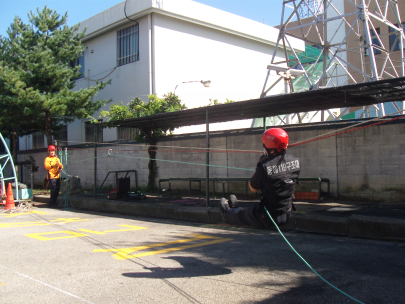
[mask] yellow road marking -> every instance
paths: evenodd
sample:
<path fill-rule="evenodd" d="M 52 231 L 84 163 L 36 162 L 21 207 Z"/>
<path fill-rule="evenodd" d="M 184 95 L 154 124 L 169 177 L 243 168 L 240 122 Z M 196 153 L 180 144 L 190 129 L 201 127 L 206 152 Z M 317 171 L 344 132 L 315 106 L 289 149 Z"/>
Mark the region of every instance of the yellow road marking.
<path fill-rule="evenodd" d="M 48 214 L 47 212 L 37 211 L 29 211 L 31 212 L 21 213 L 5 214 L 0 214 L 1 216 L 8 217 L 14 217 L 22 215 L 30 214 L 34 213 L 39 214 Z"/>
<path fill-rule="evenodd" d="M 113 249 L 96 249 L 92 252 L 118 252 L 112 255 L 116 260 L 122 260 L 134 258 L 163 253 L 182 250 L 192 248 L 214 244 L 228 241 L 233 239 L 231 239 L 211 236 L 198 234 L 192 234 L 191 238 L 174 241 L 149 245 L 141 246 L 127 248 Z M 210 241 L 202 243 L 195 244 L 169 248 L 155 251 L 150 251 L 131 255 L 130 253 L 146 249 L 157 247 L 161 247 L 173 244 L 179 244 L 203 239 L 215 239 L 214 241 Z"/>
<path fill-rule="evenodd" d="M 59 231 L 55 232 L 47 232 L 43 233 L 25 234 L 25 236 L 26 236 L 37 239 L 42 241 L 46 241 L 60 239 L 74 238 L 79 237 L 87 236 L 89 235 L 79 233 L 72 231 Z M 68 234 L 68 236 L 55 237 L 51 238 L 45 237 L 41 235 L 48 235 L 50 234 Z"/>
<path fill-rule="evenodd" d="M 117 226 L 125 227 L 129 227 L 130 229 L 111 230 L 105 230 L 104 232 L 108 233 L 109 232 L 114 232 L 129 231 L 136 230 L 149 229 L 145 227 L 134 226 L 128 225 L 119 225 Z"/>
<path fill-rule="evenodd" d="M 33 226 L 37 226 L 52 225 L 52 223 L 45 222 L 41 221 L 36 221 L 34 222 L 30 222 L 10 223 L 6 223 L 0 224 L 0 228 L 24 227 Z M 50 220 L 49 222 L 53 222 L 59 224 L 64 224 L 74 222 L 83 221 L 87 221 L 90 219 L 71 218 L 72 219 L 64 218 L 59 218 L 54 220 Z"/>
<path fill-rule="evenodd" d="M 57 231 L 53 232 L 47 232 L 41 233 L 25 234 L 24 236 L 30 237 L 38 240 L 45 241 L 61 239 L 72 238 L 78 237 L 89 236 L 89 234 L 85 234 L 77 232 L 71 231 Z M 130 227 L 130 229 L 108 230 L 107 230 L 103 232 L 86 229 L 78 229 L 78 231 L 80 231 L 88 233 L 101 235 L 102 234 L 106 234 L 110 232 L 132 231 L 137 230 L 148 229 L 148 228 L 136 226 L 126 225 L 118 225 L 121 226 L 126 227 Z M 68 236 L 52 237 L 46 237 L 42 235 L 59 234 L 60 234 L 63 233 L 69 234 Z"/>
<path fill-rule="evenodd" d="M 92 230 L 84 229 L 78 229 L 78 231 L 81 231 L 89 233 L 101 235 L 104 234 L 108 234 L 105 232 L 101 232 Z"/>
<path fill-rule="evenodd" d="M 97 231 L 85 229 L 78 229 L 78 231 L 81 231 L 94 234 L 106 234 L 111 232 L 115 232 L 130 231 L 136 230 L 149 229 L 145 227 L 134 226 L 128 225 L 117 225 L 123 227 L 128 227 L 131 229 L 126 229 L 110 230 L 106 230 L 102 232 L 101 231 Z"/>
<path fill-rule="evenodd" d="M 5 286 L 5 284 L 4 283 L 0 283 L 0 286 Z"/>

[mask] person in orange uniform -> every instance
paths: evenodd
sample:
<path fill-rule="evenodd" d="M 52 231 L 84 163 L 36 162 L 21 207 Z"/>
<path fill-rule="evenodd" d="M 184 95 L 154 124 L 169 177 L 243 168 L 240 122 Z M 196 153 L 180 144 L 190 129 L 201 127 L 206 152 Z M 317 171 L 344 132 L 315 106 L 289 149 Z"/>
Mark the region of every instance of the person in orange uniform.
<path fill-rule="evenodd" d="M 57 199 L 60 189 L 60 171 L 64 168 L 56 154 L 56 147 L 52 145 L 48 145 L 48 157 L 45 158 L 44 165 L 45 168 L 48 172 L 48 178 L 51 190 L 51 193 L 49 207 L 53 206 L 57 207 Z"/>

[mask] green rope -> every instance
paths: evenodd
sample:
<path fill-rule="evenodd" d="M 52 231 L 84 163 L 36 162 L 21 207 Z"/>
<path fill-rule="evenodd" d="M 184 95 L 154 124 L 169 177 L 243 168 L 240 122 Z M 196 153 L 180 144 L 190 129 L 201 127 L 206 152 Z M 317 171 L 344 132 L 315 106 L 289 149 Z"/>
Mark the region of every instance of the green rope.
<path fill-rule="evenodd" d="M 255 171 L 255 169 L 251 169 L 234 167 L 223 166 L 215 165 L 210 165 L 198 163 L 184 162 L 180 161 L 176 161 L 160 159 L 154 159 L 146 157 L 137 157 L 120 155 L 110 154 L 106 154 L 109 155 L 114 156 L 131 158 L 142 159 L 148 159 L 165 162 L 169 162 L 186 164 L 190 164 L 194 165 L 205 166 L 221 168 L 236 169 L 240 170 Z"/>
<path fill-rule="evenodd" d="M 64 165 L 64 169 L 62 171 L 66 176 L 65 180 L 63 182 L 64 187 L 65 191 L 61 194 L 60 200 L 61 204 L 60 208 L 68 209 L 70 205 L 73 209 L 74 208 L 71 202 L 69 184 L 69 179 L 70 175 L 66 172 L 68 172 L 68 152 L 66 148 L 65 151 L 65 163 L 63 160 L 63 156 L 62 151 L 60 148 L 59 153 L 59 154 L 62 165 Z"/>
<path fill-rule="evenodd" d="M 205 166 L 221 168 L 235 169 L 240 170 L 255 171 L 255 169 L 251 169 L 234 167 L 222 166 L 214 165 L 210 165 L 198 163 L 185 162 L 160 159 L 154 159 L 146 157 L 138 157 L 121 155 L 111 154 L 111 151 L 109 151 L 108 154 L 83 160 L 72 162 L 70 163 L 75 163 L 84 161 L 96 158 L 99 158 L 109 156 L 124 157 L 128 158 L 143 159 L 160 161 L 165 162 L 169 162 L 187 164 L 191 164 L 201 166 Z M 270 215 L 266 208 L 264 209 L 268 215 L 280 234 L 286 242 L 290 247 L 307 266 L 320 278 L 329 285 L 346 296 L 359 303 L 364 304 L 364 303 L 354 298 L 333 285 L 325 279 L 308 264 L 305 260 L 293 247 L 284 236 L 279 228 L 273 219 Z M 66 156 L 66 164 L 67 162 L 67 154 Z"/>
<path fill-rule="evenodd" d="M 96 158 L 100 158 L 108 156 L 110 154 L 105 154 L 107 155 L 97 156 L 99 157 L 94 157 L 90 158 L 77 161 L 71 162 L 72 163 L 70 164 L 75 163 L 81 162 L 89 160 L 94 160 Z"/>
<path fill-rule="evenodd" d="M 325 279 L 308 264 L 305 260 L 293 247 L 285 237 L 271 216 L 265 206 L 264 208 L 265 210 L 268 215 L 280 234 L 286 242 L 290 247 L 307 266 L 320 278 L 325 282 L 335 289 L 340 292 L 346 296 L 359 303 L 365 304 L 364 303 L 354 298 L 336 287 Z"/>

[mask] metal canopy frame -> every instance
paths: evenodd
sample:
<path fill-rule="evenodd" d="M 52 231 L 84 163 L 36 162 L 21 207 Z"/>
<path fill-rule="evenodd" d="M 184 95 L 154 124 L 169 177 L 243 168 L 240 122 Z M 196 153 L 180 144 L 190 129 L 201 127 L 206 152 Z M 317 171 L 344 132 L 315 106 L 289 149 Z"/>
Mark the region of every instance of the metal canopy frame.
<path fill-rule="evenodd" d="M 311 90 L 317 90 L 326 86 L 337 86 L 337 77 L 346 76 L 346 80 L 344 84 L 351 83 L 369 82 L 405 76 L 404 53 L 405 37 L 399 12 L 397 0 L 283 0 L 283 6 L 279 33 L 271 64 L 296 68 L 304 68 L 305 73 L 296 80 L 305 83 L 296 91 L 304 91 L 306 86 Z M 299 54 L 291 47 L 289 36 L 295 37 L 320 50 L 319 55 L 313 63 L 302 63 Z M 397 34 L 393 45 L 399 44 L 400 64 L 396 66 L 391 57 L 393 50 L 381 40 L 377 30 L 376 22 L 384 24 L 393 30 L 389 35 Z M 378 116 L 385 116 L 384 105 L 380 102 L 377 104 L 364 106 L 362 116 L 368 116 L 372 107 L 377 109 Z M 362 63 L 360 69 L 344 58 L 347 52 L 358 53 L 357 61 Z M 271 69 L 269 68 L 262 92 L 261 97 L 266 97 L 274 84 L 268 83 Z M 323 64 L 322 74 L 314 80 L 310 73 L 317 64 Z M 284 48 L 285 60 L 278 62 L 274 62 L 279 44 Z M 348 113 L 347 105 L 339 116 L 333 115 L 330 110 L 325 111 L 335 120 L 340 119 L 343 115 Z M 383 60 L 383 64 L 377 65 L 376 60 L 375 50 L 381 52 L 380 56 Z M 338 1 L 344 4 L 348 13 L 339 10 L 336 5 Z M 337 42 L 337 35 L 343 28 L 345 32 L 344 38 Z M 340 67 L 344 74 L 336 75 L 332 67 Z M 290 90 L 294 91 L 292 79 L 288 78 Z M 405 104 L 401 110 L 393 100 L 394 107 L 399 111 L 405 109 Z M 316 39 L 311 39 L 310 34 L 316 32 Z M 354 35 L 356 41 L 346 41 Z M 292 13 L 288 15 L 286 13 L 287 9 L 292 9 Z M 330 33 L 332 21 L 335 31 Z M 361 78 L 355 76 L 350 70 L 356 72 Z M 394 16 L 394 20 L 389 20 L 389 14 Z M 322 121 L 326 119 L 322 110 Z M 375 7 L 374 11 L 370 11 L 369 7 Z M 294 56 L 287 56 L 290 52 Z M 398 99 L 394 101 L 401 101 L 404 99 Z M 369 59 L 365 60 L 366 55 Z"/>
<path fill-rule="evenodd" d="M 269 96 L 262 98 L 231 103 L 185 110 L 123 120 L 115 122 L 114 126 L 138 128 L 138 129 L 163 128 L 175 128 L 185 126 L 198 125 L 207 123 L 207 114 L 209 111 L 209 123 L 225 122 L 244 119 L 248 119 L 306 112 L 311 111 L 319 111 L 342 107 L 368 106 L 373 104 L 400 100 L 405 100 L 405 77 L 335 87 L 329 87 L 316 90 Z"/>

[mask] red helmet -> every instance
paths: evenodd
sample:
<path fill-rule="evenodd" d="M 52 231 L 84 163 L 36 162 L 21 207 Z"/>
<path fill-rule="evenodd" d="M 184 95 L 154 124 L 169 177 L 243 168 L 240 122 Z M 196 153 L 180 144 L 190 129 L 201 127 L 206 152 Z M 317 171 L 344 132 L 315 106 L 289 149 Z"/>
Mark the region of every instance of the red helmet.
<path fill-rule="evenodd" d="M 56 151 L 56 147 L 53 145 L 49 145 L 48 148 L 48 152 L 51 151 Z"/>
<path fill-rule="evenodd" d="M 262 141 L 264 145 L 267 149 L 275 149 L 279 152 L 283 151 L 281 150 L 286 150 L 288 146 L 289 140 L 288 134 L 282 129 L 280 128 L 272 128 L 265 131 L 262 136 Z"/>

